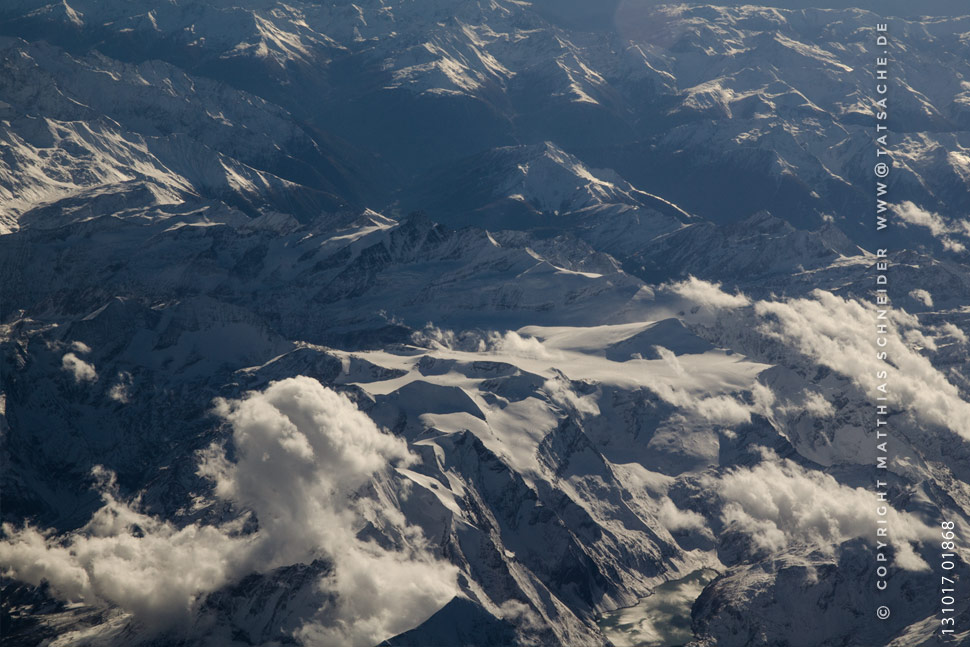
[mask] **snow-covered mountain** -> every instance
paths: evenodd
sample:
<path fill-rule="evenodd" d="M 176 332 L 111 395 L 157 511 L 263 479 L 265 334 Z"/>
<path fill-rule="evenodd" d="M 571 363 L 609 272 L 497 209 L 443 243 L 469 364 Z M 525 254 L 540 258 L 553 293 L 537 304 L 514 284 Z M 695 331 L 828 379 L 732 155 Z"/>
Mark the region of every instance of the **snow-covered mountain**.
<path fill-rule="evenodd" d="M 334 200 L 379 209 L 433 192 L 443 208 L 452 166 L 509 160 L 508 147 L 552 145 L 579 158 L 586 169 L 613 169 L 636 188 L 714 222 L 735 222 L 766 209 L 802 228 L 815 229 L 831 218 L 854 240 L 865 235 L 871 148 L 871 54 L 866 30 L 878 17 L 862 10 L 653 6 L 649 3 L 605 4 L 590 15 L 584 4 L 473 2 L 250 3 L 172 2 L 150 7 L 137 2 L 15 0 L 0 7 L 0 34 L 57 44 L 80 57 L 81 72 L 43 85 L 57 89 L 43 103 L 64 102 L 72 120 L 86 120 L 81 104 L 144 137 L 163 138 L 127 144 L 151 148 L 160 162 L 208 195 L 233 196 L 241 207 L 257 199 L 253 185 L 277 187 L 262 198 L 285 210 L 332 209 Z M 966 64 L 963 17 L 911 22 L 891 16 L 888 28 L 906 49 L 899 59 L 893 98 L 896 130 L 894 195 L 952 219 L 966 210 Z M 48 52 L 5 57 L 13 78 L 48 73 L 71 57 Z M 18 114 L 31 113 L 29 91 L 17 101 L 6 101 Z M 466 200 L 452 200 L 451 212 L 465 209 Z M 39 111 L 54 118 L 59 110 L 52 104 Z M 30 121 L 19 139 L 32 142 Z M 177 97 L 205 95 L 185 104 Z M 27 147 L 23 156 L 46 155 Z M 90 124 L 95 133 L 112 125 Z M 92 74 L 101 65 L 111 74 Z"/>
<path fill-rule="evenodd" d="M 886 19 L 900 48 L 894 60 L 892 332 L 893 459 L 887 477 L 892 516 L 890 621 L 872 615 L 875 568 L 872 413 L 875 246 L 864 217 L 871 205 L 871 27 L 879 18 L 865 10 L 556 2 L 363 0 L 359 2 L 9 0 L 0 9 L 0 345 L 3 349 L 0 431 L 3 435 L 2 628 L 4 645 L 620 645 L 633 638 L 602 618 L 659 590 L 685 591 L 673 606 L 691 645 L 936 645 L 939 519 L 970 537 L 968 298 L 966 18 Z M 966 595 L 956 600 L 957 642 L 970 640 Z M 957 542 L 959 585 L 967 583 L 967 544 Z"/>

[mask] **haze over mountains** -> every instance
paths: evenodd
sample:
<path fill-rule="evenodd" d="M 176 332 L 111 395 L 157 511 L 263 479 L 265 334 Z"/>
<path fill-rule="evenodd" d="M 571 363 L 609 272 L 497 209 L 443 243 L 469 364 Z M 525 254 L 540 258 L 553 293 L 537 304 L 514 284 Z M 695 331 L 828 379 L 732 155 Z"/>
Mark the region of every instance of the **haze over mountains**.
<path fill-rule="evenodd" d="M 948 519 L 970 537 L 968 361 L 970 112 L 968 18 L 883 19 L 866 10 L 564 2 L 363 0 L 359 2 L 10 0 L 0 7 L 0 343 L 3 347 L 3 637 L 11 645 L 609 645 L 624 640 L 597 623 L 602 614 L 634 604 L 664 583 L 710 569 L 718 574 L 692 605 L 690 645 L 936 645 L 939 520 Z M 884 596 L 894 615 L 883 623 L 870 612 L 874 583 L 873 301 L 875 242 L 892 247 L 892 579 Z M 892 225 L 885 237 L 873 234 L 873 26 L 885 20 L 892 36 Z M 957 642 L 967 640 L 970 605 L 957 601 Z"/>

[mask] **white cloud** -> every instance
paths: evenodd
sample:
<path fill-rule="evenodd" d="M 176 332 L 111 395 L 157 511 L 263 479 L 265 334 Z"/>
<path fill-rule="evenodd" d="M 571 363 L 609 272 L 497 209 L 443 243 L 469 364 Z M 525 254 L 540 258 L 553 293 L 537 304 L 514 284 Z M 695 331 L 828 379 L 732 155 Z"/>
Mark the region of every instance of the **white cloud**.
<path fill-rule="evenodd" d="M 834 416 L 836 412 L 835 407 L 821 393 L 805 389 L 800 400 L 785 400 L 780 402 L 776 400 L 773 393 L 770 401 L 765 402 L 765 412 L 769 413 L 773 411 L 785 416 L 798 416 L 805 413 L 817 418 L 829 418 Z"/>
<path fill-rule="evenodd" d="M 262 557 L 272 567 L 310 558 L 313 548 L 327 543 L 336 516 L 345 513 L 350 496 L 392 460 L 405 461 L 410 456 L 404 441 L 383 432 L 347 398 L 306 377 L 296 377 L 273 383 L 264 392 L 253 392 L 240 400 L 217 400 L 216 412 L 232 425 L 235 461 L 230 461 L 221 445 L 213 445 L 203 455 L 200 473 L 214 481 L 218 498 L 236 502 L 255 512 L 261 527 L 278 540 L 266 544 L 265 549 L 274 553 Z"/>
<path fill-rule="evenodd" d="M 751 392 L 754 405 L 751 412 L 766 416 L 770 415 L 772 408 L 775 404 L 777 399 L 775 393 L 767 386 L 760 382 L 755 382 L 752 386 Z"/>
<path fill-rule="evenodd" d="M 658 382 L 649 385 L 650 390 L 663 400 L 672 405 L 699 416 L 712 423 L 727 425 L 733 425 L 750 422 L 752 408 L 729 395 L 707 396 L 699 395 L 684 387 L 668 383 Z"/>
<path fill-rule="evenodd" d="M 915 289 L 909 292 L 909 296 L 913 299 L 921 303 L 927 307 L 933 307 L 933 300 L 931 295 L 926 289 Z"/>
<path fill-rule="evenodd" d="M 928 349 L 932 351 L 938 350 L 935 338 L 925 334 L 922 330 L 915 328 L 901 331 L 903 340 L 914 350 Z"/>
<path fill-rule="evenodd" d="M 220 525 L 191 524 L 180 528 L 138 511 L 138 504 L 122 502 L 101 470 L 104 505 L 82 529 L 60 537 L 31 528 L 3 527 L 7 538 L 0 543 L 0 559 L 10 576 L 35 584 L 47 579 L 56 595 L 64 599 L 119 606 L 145 624 L 158 625 L 184 620 L 207 594 L 247 574 L 324 557 L 334 564 L 333 572 L 318 586 L 336 598 L 334 607 L 312 612 L 296 635 L 320 645 L 371 645 L 420 623 L 457 594 L 455 567 L 432 557 L 418 528 L 407 525 L 399 511 L 363 495 L 360 489 L 382 474 L 391 475 L 390 465 L 414 460 L 403 441 L 382 431 L 347 398 L 304 376 L 274 383 L 239 400 L 218 400 L 215 411 L 232 426 L 233 461 L 223 446 L 215 444 L 202 453 L 199 473 L 214 481 L 216 498 L 255 515 L 259 528 L 255 533 L 241 534 L 245 516 Z M 393 530 L 400 546 L 392 549 L 356 537 L 367 522 Z"/>
<path fill-rule="evenodd" d="M 731 309 L 744 307 L 751 304 L 751 300 L 742 293 L 732 294 L 722 291 L 720 283 L 713 283 L 690 276 L 687 280 L 679 282 L 662 285 L 661 288 L 674 293 L 698 305 L 716 309 Z"/>
<path fill-rule="evenodd" d="M 895 207 L 895 212 L 901 219 L 907 223 L 928 228 L 933 235 L 938 237 L 950 232 L 950 228 L 940 215 L 923 209 L 919 207 L 914 203 L 910 201 L 904 201 Z"/>
<path fill-rule="evenodd" d="M 401 551 L 386 550 L 373 543 L 359 541 L 355 535 L 364 522 L 365 508 L 351 496 L 391 462 L 407 463 L 414 459 L 404 441 L 383 432 L 345 397 L 304 376 L 275 383 L 262 393 L 252 393 L 240 401 L 219 401 L 216 411 L 232 424 L 236 461 L 230 463 L 221 447 L 213 446 L 206 454 L 200 472 L 215 481 L 217 495 L 254 511 L 267 538 L 258 547 L 259 562 L 272 566 L 308 561 L 321 552 L 335 561 L 335 574 L 322 585 L 337 594 L 337 616 L 308 620 L 299 634 L 315 645 L 370 645 L 419 624 L 456 595 L 456 568 L 428 556 L 421 541 Z M 406 534 L 417 540 L 421 535 L 415 528 L 405 527 Z M 372 513 L 380 509 L 372 505 L 365 509 Z"/>
<path fill-rule="evenodd" d="M 596 394 L 591 394 L 584 396 L 580 396 L 572 389 L 567 381 L 560 377 L 547 380 L 543 385 L 543 389 L 553 402 L 568 410 L 573 410 L 581 414 L 596 416 L 601 413 L 596 401 Z"/>
<path fill-rule="evenodd" d="M 967 344 L 968 340 L 967 334 L 953 323 L 948 322 L 943 324 L 940 328 L 943 334 L 948 336 L 962 344 Z"/>
<path fill-rule="evenodd" d="M 877 358 L 875 344 L 877 313 L 875 306 L 844 298 L 817 289 L 809 299 L 794 299 L 784 302 L 757 302 L 755 311 L 763 320 L 759 328 L 763 334 L 779 340 L 817 362 L 848 377 L 867 394 L 875 393 L 878 385 L 885 383 L 894 408 L 902 410 L 924 424 L 952 431 L 970 441 L 970 404 L 962 399 L 958 389 L 924 357 L 911 347 L 911 343 L 933 344 L 921 332 L 916 318 L 900 310 L 890 310 L 886 321 L 890 334 L 886 335 L 889 364 Z M 877 371 L 888 370 L 887 379 L 876 379 Z"/>
<path fill-rule="evenodd" d="M 699 513 L 689 510 L 681 510 L 669 498 L 665 498 L 662 503 L 658 514 L 658 518 L 664 527 L 669 531 L 687 530 L 700 531 L 707 529 L 707 523 L 704 517 Z"/>
<path fill-rule="evenodd" d="M 117 376 L 117 381 L 110 389 L 108 395 L 110 399 L 123 404 L 128 404 L 130 396 L 129 390 L 132 382 L 132 377 L 130 373 L 126 372 L 119 372 Z"/>
<path fill-rule="evenodd" d="M 721 395 L 711 396 L 697 392 L 696 385 L 673 352 L 661 346 L 654 346 L 655 350 L 675 375 L 675 379 L 671 381 L 654 381 L 647 387 L 665 402 L 697 415 L 712 423 L 730 425 L 750 422 L 752 407 L 729 395 Z"/>
<path fill-rule="evenodd" d="M 523 336 L 514 331 L 508 331 L 503 334 L 492 332 L 489 336 L 489 345 L 493 351 L 518 357 L 534 359 L 562 359 L 562 353 L 555 349 L 549 349 L 538 339 L 534 337 Z"/>
<path fill-rule="evenodd" d="M 537 613 L 527 604 L 518 600 L 510 599 L 503 603 L 498 610 L 500 617 L 516 626 L 520 631 L 537 631 L 543 629 L 543 622 Z"/>
<path fill-rule="evenodd" d="M 479 331 L 463 331 L 459 333 L 448 329 L 442 329 L 429 322 L 423 329 L 412 334 L 412 343 L 425 348 L 459 350 L 470 352 L 486 352 L 486 343 Z"/>
<path fill-rule="evenodd" d="M 801 405 L 802 409 L 812 415 L 819 418 L 829 418 L 834 416 L 836 412 L 834 407 L 820 392 L 805 392 L 805 397 Z"/>
<path fill-rule="evenodd" d="M 959 253 L 965 251 L 965 245 L 950 236 L 955 235 L 967 237 L 969 232 L 966 223 L 951 225 L 938 214 L 921 208 L 911 201 L 905 201 L 894 207 L 894 212 L 904 223 L 927 228 L 934 237 L 940 239 L 945 249 Z"/>
<path fill-rule="evenodd" d="M 657 345 L 653 347 L 658 354 L 660 358 L 674 373 L 678 377 L 685 377 L 687 373 L 674 352 L 662 346 Z"/>
<path fill-rule="evenodd" d="M 222 586 L 245 560 L 248 539 L 228 535 L 235 528 L 194 525 L 177 528 L 173 524 L 139 512 L 136 505 L 119 500 L 112 475 L 99 467 L 93 471 L 98 480 L 104 504 L 84 527 L 62 538 L 29 526 L 18 530 L 9 524 L 4 525 L 5 540 L 0 543 L 0 563 L 4 564 L 6 573 L 17 579 L 37 585 L 46 579 L 55 595 L 63 599 L 97 605 L 108 603 L 121 607 L 151 627 L 187 620 L 199 595 Z"/>
<path fill-rule="evenodd" d="M 750 422 L 752 407 L 729 395 L 710 396 L 698 391 L 696 382 L 692 379 L 675 354 L 668 349 L 661 346 L 653 346 L 661 359 L 674 373 L 675 379 L 668 381 L 654 381 L 647 387 L 667 403 L 699 416 L 712 423 L 730 425 Z"/>
<path fill-rule="evenodd" d="M 92 364 L 80 359 L 74 352 L 69 352 L 64 355 L 62 359 L 62 369 L 71 374 L 74 378 L 76 383 L 87 382 L 93 382 L 97 380 L 97 374 L 95 368 Z"/>
<path fill-rule="evenodd" d="M 365 543 L 348 538 L 348 542 L 338 555 L 335 575 L 320 583 L 321 589 L 338 594 L 336 615 L 308 619 L 294 635 L 303 644 L 325 647 L 370 647 L 392 636 L 414 628 L 437 611 L 458 593 L 455 581 L 457 569 L 419 552 L 409 554 L 386 550 L 373 543 Z"/>
<path fill-rule="evenodd" d="M 720 518 L 726 526 L 749 534 L 758 546 L 773 552 L 797 544 L 831 548 L 851 538 L 863 537 L 875 546 L 874 520 L 878 508 L 884 505 L 869 489 L 845 487 L 829 475 L 816 471 L 805 470 L 790 460 L 780 460 L 772 453 L 764 451 L 764 461 L 752 468 L 738 468 L 707 484 L 717 490 L 724 505 Z M 906 570 L 926 570 L 928 566 L 913 549 L 913 544 L 933 539 L 937 533 L 910 514 L 897 512 L 889 505 L 886 518 L 892 530 L 892 541 L 897 551 L 895 563 Z"/>

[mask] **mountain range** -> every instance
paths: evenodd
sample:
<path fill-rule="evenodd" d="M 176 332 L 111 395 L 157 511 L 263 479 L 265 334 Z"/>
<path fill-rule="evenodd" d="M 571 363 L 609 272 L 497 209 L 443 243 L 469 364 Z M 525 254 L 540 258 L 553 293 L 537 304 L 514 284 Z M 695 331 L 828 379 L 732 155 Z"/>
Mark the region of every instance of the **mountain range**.
<path fill-rule="evenodd" d="M 680 605 L 681 641 L 692 646 L 939 645 L 939 521 L 970 537 L 970 272 L 967 180 L 970 173 L 970 16 L 877 15 L 868 9 L 496 0 L 293 0 L 7 0 L 0 9 L 0 345 L 3 349 L 0 431 L 3 437 L 2 632 L 4 645 L 634 645 L 630 625 L 602 619 L 711 572 Z M 873 434 L 875 275 L 879 246 L 891 248 L 891 469 L 877 472 Z M 874 25 L 885 22 L 892 36 L 891 228 L 873 232 Z M 875 478 L 887 478 L 893 571 L 887 592 L 876 595 Z M 956 645 L 969 641 L 966 595 L 955 602 Z M 968 547 L 957 541 L 956 579 L 966 585 Z M 894 612 L 881 622 L 868 607 L 875 596 Z M 676 645 L 660 635 L 639 644 Z"/>

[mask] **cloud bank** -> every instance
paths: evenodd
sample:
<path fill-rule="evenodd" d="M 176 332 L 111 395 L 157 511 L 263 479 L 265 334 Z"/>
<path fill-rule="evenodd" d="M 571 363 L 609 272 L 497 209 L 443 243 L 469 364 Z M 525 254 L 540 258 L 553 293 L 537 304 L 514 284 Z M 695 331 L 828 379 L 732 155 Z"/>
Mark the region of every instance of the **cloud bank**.
<path fill-rule="evenodd" d="M 146 626 L 161 628 L 188 620 L 206 595 L 248 574 L 321 558 L 331 561 L 334 570 L 317 586 L 335 597 L 335 607 L 309 612 L 294 637 L 316 645 L 369 646 L 419 624 L 457 594 L 455 567 L 430 555 L 419 529 L 408 525 L 398 511 L 360 492 L 393 464 L 415 460 L 402 440 L 383 432 L 345 397 L 304 376 L 274 382 L 262 392 L 247 393 L 241 400 L 217 400 L 216 413 L 232 427 L 231 453 L 224 444 L 214 444 L 201 454 L 199 473 L 213 482 L 215 498 L 247 513 L 221 525 L 191 524 L 181 527 L 140 512 L 138 501 L 122 502 L 110 474 L 99 468 L 95 470 L 104 504 L 83 528 L 61 537 L 35 528 L 4 526 L 5 537 L 0 543 L 0 560 L 9 576 L 37 585 L 46 580 L 60 599 L 120 607 Z M 367 523 L 388 529 L 398 545 L 392 549 L 356 537 Z M 258 531 L 242 532 L 249 515 L 256 516 Z"/>
<path fill-rule="evenodd" d="M 6 573 L 17 579 L 38 585 L 46 579 L 57 597 L 70 601 L 81 601 L 94 605 L 110 604 L 123 608 L 152 628 L 186 620 L 200 595 L 226 584 L 231 575 L 242 568 L 251 539 L 229 534 L 239 528 L 190 525 L 182 528 L 139 512 L 136 506 L 119 499 L 113 475 L 101 468 L 94 469 L 104 504 L 81 529 L 61 538 L 31 527 L 16 529 L 7 523 L 3 528 L 6 539 L 0 542 L 0 560 Z"/>
<path fill-rule="evenodd" d="M 780 460 L 769 452 L 765 452 L 765 460 L 752 468 L 733 469 L 709 486 L 716 487 L 724 506 L 720 518 L 726 527 L 742 531 L 751 536 L 758 546 L 776 553 L 796 543 L 831 548 L 851 538 L 862 537 L 875 544 L 872 519 L 878 507 L 886 505 L 871 491 L 842 485 L 831 476 L 818 471 L 806 470 L 790 460 Z M 933 539 L 937 533 L 910 514 L 897 512 L 889 506 L 887 519 L 892 528 L 892 541 L 897 550 L 895 564 L 906 570 L 925 570 L 930 568 L 913 549 L 913 544 Z"/>
<path fill-rule="evenodd" d="M 754 409 L 731 395 L 714 395 L 710 396 L 699 393 L 694 382 L 675 354 L 668 349 L 661 346 L 654 346 L 661 359 L 674 373 L 675 379 L 668 381 L 655 381 L 647 387 L 663 400 L 672 405 L 698 416 L 714 424 L 733 425 L 749 422 Z"/>
<path fill-rule="evenodd" d="M 68 352 L 62 358 L 62 369 L 72 375 L 76 383 L 89 382 L 95 382 L 98 378 L 95 367 L 91 363 L 87 362 L 80 358 L 74 352 Z"/>
<path fill-rule="evenodd" d="M 713 283 L 690 276 L 687 280 L 663 285 L 661 288 L 671 292 L 685 299 L 693 302 L 697 305 L 714 309 L 731 309 L 744 307 L 751 304 L 751 300 L 742 293 L 732 294 L 722 291 L 720 283 Z"/>
<path fill-rule="evenodd" d="M 958 236 L 967 239 L 970 235 L 970 224 L 963 220 L 950 224 L 940 215 L 921 208 L 911 201 L 905 201 L 894 207 L 894 212 L 904 223 L 927 228 L 934 237 L 940 240 L 945 249 L 958 253 L 966 251 L 966 245 L 953 237 Z"/>
<path fill-rule="evenodd" d="M 533 359 L 550 360 L 562 359 L 563 355 L 560 351 L 548 347 L 541 341 L 534 337 L 521 335 L 514 331 L 507 331 L 503 334 L 493 332 L 489 334 L 488 344 L 490 349 L 494 352 L 511 355 L 516 357 Z"/>
<path fill-rule="evenodd" d="M 890 332 L 885 350 L 891 363 L 878 359 L 874 340 L 878 313 L 874 306 L 843 298 L 817 289 L 810 298 L 789 300 L 785 302 L 757 302 L 755 311 L 763 320 L 759 327 L 760 332 L 783 343 L 823 365 L 848 377 L 867 394 L 874 393 L 879 384 L 886 383 L 894 408 L 903 409 L 922 423 L 951 430 L 970 441 L 970 405 L 961 398 L 959 391 L 929 360 L 910 346 L 915 343 L 928 348 L 933 343 L 920 332 L 919 320 L 899 309 L 889 310 L 887 323 Z M 875 378 L 879 370 L 888 370 L 888 376 L 882 380 Z"/>

